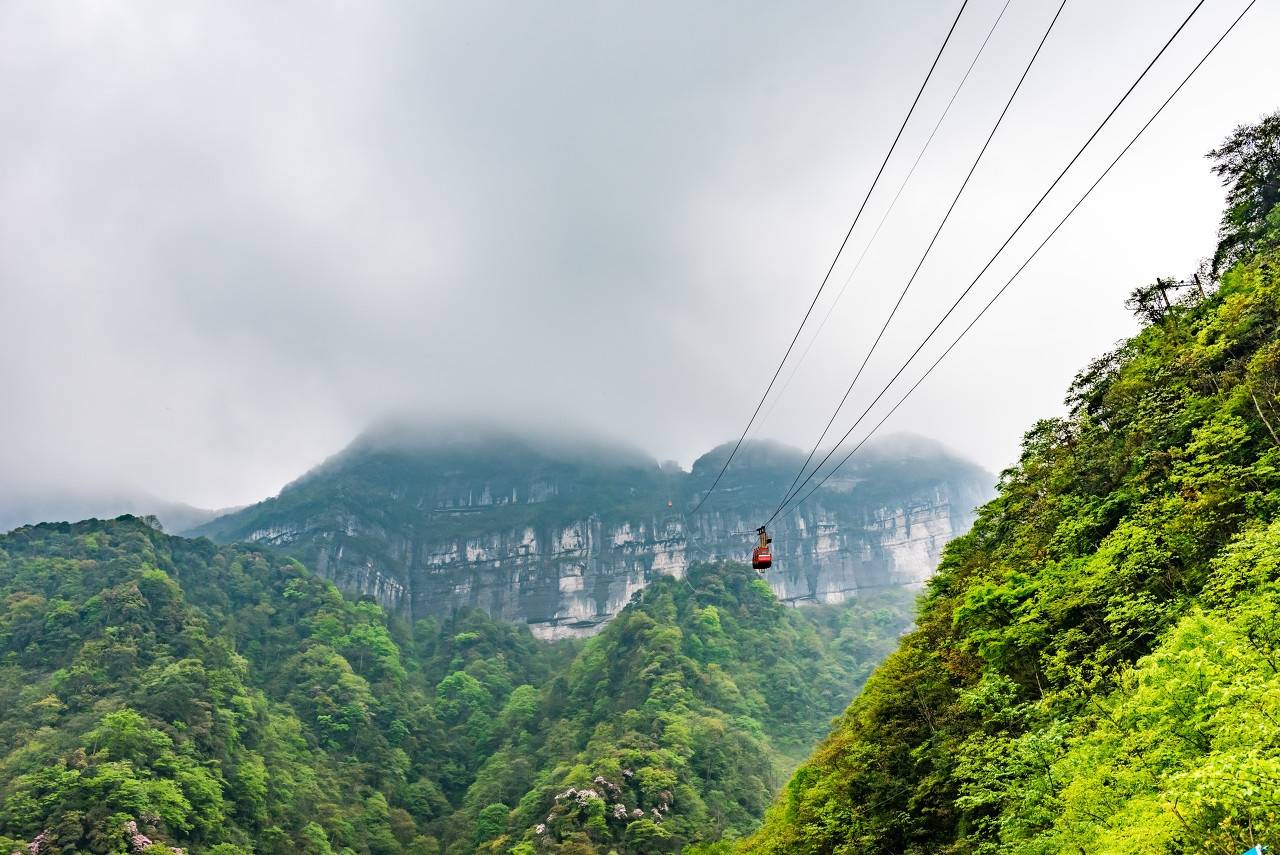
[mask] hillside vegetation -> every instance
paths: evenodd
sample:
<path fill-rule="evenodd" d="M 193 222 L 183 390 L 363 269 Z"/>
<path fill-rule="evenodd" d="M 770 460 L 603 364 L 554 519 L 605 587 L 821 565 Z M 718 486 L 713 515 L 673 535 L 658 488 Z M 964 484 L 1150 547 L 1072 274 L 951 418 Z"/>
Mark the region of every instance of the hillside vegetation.
<path fill-rule="evenodd" d="M 168 536 L 140 518 L 24 527 L 0 538 L 0 852 L 39 855 L 66 853 L 216 853 L 431 855 L 467 853 L 642 853 L 675 851 L 689 842 L 732 838 L 752 830 L 795 762 L 811 748 L 909 621 L 909 594 L 899 591 L 849 608 L 787 609 L 744 566 L 697 565 L 686 582 L 665 577 L 650 585 L 603 633 L 586 643 L 538 643 L 526 631 L 469 610 L 410 626 L 391 619 L 373 602 L 351 602 L 295 561 L 267 550 Z"/>
<path fill-rule="evenodd" d="M 1212 157 L 1229 193 L 1218 252 L 1199 274 L 1183 282 L 1163 280 L 1134 292 L 1129 305 L 1148 322 L 1140 334 L 1087 367 L 1069 390 L 1069 415 L 1040 422 L 1027 434 L 1019 463 L 1002 475 L 998 497 L 982 509 L 971 534 L 952 542 L 921 606 L 917 627 L 875 674 L 814 755 L 795 774 L 761 830 L 739 849 L 752 855 L 810 853 L 973 853 L 1216 853 L 1235 855 L 1260 842 L 1280 847 L 1280 300 L 1280 114 L 1238 131 Z"/>

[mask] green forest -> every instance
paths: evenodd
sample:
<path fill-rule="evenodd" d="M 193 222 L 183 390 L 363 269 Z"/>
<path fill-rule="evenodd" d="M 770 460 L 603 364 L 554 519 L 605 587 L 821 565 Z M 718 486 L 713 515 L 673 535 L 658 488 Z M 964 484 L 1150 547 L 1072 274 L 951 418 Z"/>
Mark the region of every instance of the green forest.
<path fill-rule="evenodd" d="M 295 561 L 262 549 L 167 536 L 143 518 L 23 527 L 0 541 L 0 852 L 40 853 L 331 853 L 671 853 L 692 842 L 735 838 L 752 830 L 793 767 L 816 742 L 910 621 L 911 597 L 902 590 L 851 606 L 797 610 L 782 606 L 750 569 L 732 564 L 694 566 L 686 579 L 659 578 L 599 635 L 585 642 L 549 643 L 474 611 L 407 626 L 369 602 L 351 602 Z"/>
<path fill-rule="evenodd" d="M 1240 853 L 1258 843 L 1280 848 L 1280 335 L 1280 114 L 1237 131 L 1210 157 L 1229 194 L 1218 251 L 1188 280 L 1162 279 L 1133 293 L 1128 305 L 1146 322 L 1142 332 L 1082 371 L 1069 391 L 1067 416 L 1041 421 L 1026 434 L 1020 462 L 1003 474 L 998 497 L 982 509 L 971 534 L 953 541 L 919 608 L 917 626 L 873 677 L 813 756 L 796 773 L 742 853 L 891 853 L 895 855 Z"/>

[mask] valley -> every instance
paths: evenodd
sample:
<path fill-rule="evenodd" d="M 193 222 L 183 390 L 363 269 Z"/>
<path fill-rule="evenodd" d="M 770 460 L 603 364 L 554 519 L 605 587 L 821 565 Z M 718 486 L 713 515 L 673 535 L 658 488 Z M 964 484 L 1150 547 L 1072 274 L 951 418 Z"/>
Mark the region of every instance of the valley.
<path fill-rule="evenodd" d="M 1280 855 L 1280 111 L 1280 4 L 1246 0 L 728 4 L 598 3 L 154 3 L 12 0 L 0 4 L 0 278 L 0 855 Z"/>

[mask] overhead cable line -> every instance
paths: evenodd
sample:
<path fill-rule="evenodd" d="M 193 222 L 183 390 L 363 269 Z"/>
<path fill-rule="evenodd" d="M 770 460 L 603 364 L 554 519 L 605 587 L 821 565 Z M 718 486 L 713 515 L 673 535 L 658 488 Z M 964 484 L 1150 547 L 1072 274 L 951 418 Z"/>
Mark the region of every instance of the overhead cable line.
<path fill-rule="evenodd" d="M 1055 14 L 1050 22 L 973 162 L 933 235 L 878 333 L 865 355 L 860 366 L 831 415 L 828 421 L 774 512 L 775 516 L 792 496 L 797 484 L 805 474 L 807 468 L 841 411 L 915 281 L 965 191 L 1035 63 L 1067 4 L 1068 0 L 1062 0 Z"/>
<path fill-rule="evenodd" d="M 1076 153 L 947 311 L 883 388 L 844 434 L 797 488 L 789 492 L 793 496 L 799 493 L 853 432 L 936 333 L 967 295 L 1013 240 L 1084 152 L 1125 102 L 1202 6 L 1206 0 L 1198 0 L 1187 16 L 1113 107 Z M 766 524 L 776 518 L 786 504 L 786 500 L 772 514 Z"/>
<path fill-rule="evenodd" d="M 954 90 L 945 108 L 935 124 L 875 229 L 827 310 L 817 329 L 798 358 L 793 363 L 789 374 L 782 387 L 755 426 L 756 432 L 768 420 L 778 403 L 787 392 L 799 369 L 828 322 L 836 306 L 842 298 L 889 218 L 940 128 L 969 78 L 1013 0 L 1006 0 L 961 79 Z"/>
<path fill-rule="evenodd" d="M 901 138 L 970 0 L 964 0 L 945 37 L 901 125 L 829 267 L 780 362 L 747 424 L 710 487 L 697 504 L 691 513 L 696 514 L 714 491 L 743 442 L 782 370 L 835 267 Z"/>
<path fill-rule="evenodd" d="M 1258 1 L 1251 0 L 1246 6 L 1108 166 L 1006 282 L 988 301 L 972 320 L 857 445 L 852 449 L 802 498 L 791 505 L 792 510 L 809 498 L 866 443 L 951 352 L 1022 273 L 1143 135 L 1231 33 Z"/>

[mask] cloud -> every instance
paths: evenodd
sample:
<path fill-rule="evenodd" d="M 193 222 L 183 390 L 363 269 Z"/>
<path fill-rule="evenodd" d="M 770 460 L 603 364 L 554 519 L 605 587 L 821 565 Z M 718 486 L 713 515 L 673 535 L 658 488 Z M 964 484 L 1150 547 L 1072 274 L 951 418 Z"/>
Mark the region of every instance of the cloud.
<path fill-rule="evenodd" d="M 203 505 L 239 504 L 266 495 L 343 445 L 366 424 L 402 411 L 554 422 L 620 437 L 662 458 L 692 459 L 740 430 L 811 295 L 952 13 L 954 4 L 624 4 L 578 4 L 5 5 L 0 11 L 0 107 L 7 117 L 0 140 L 0 487 L 14 493 L 145 492 Z M 1278 12 L 1260 7 L 1252 29 L 1209 69 L 1143 153 L 1041 261 L 1025 298 L 1013 298 L 893 425 L 931 433 L 995 469 L 1009 461 L 1023 427 L 1056 403 L 1072 371 L 1132 326 L 1120 303 L 1136 280 L 1181 270 L 1209 249 L 1220 195 L 1199 156 L 1233 125 L 1269 111 L 1280 60 L 1264 43 Z M 1086 0 L 1072 5 L 957 221 L 908 303 L 869 379 L 885 378 L 1049 176 L 1176 23 L 1175 11 L 1154 0 L 1127 8 Z M 1047 9 L 1016 3 L 893 220 L 762 433 L 800 445 L 811 443 L 1011 84 Z M 922 115 L 935 116 L 1001 4 L 973 2 Z M 1141 103 L 1154 105 L 1227 16 L 1213 12 Z M 912 155 L 928 126 L 917 122 L 906 141 Z"/>

